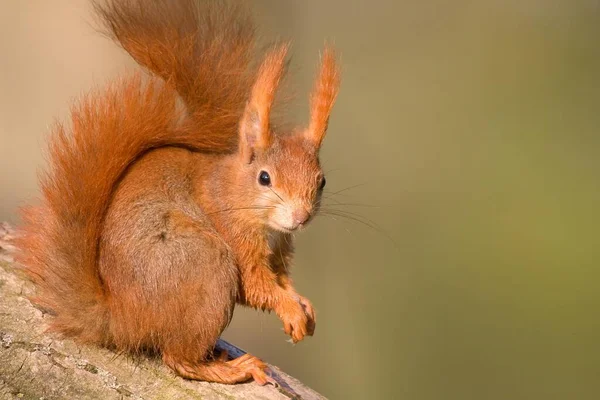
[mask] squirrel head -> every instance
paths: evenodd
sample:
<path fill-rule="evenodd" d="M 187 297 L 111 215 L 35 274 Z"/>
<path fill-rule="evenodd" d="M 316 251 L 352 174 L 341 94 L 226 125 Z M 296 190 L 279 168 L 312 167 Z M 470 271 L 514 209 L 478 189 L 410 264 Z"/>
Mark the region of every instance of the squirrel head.
<path fill-rule="evenodd" d="M 306 225 L 318 209 L 323 189 L 326 182 L 319 160 L 319 150 L 326 132 L 330 113 L 339 89 L 340 75 L 333 51 L 327 47 L 323 53 L 320 70 L 310 99 L 310 121 L 308 127 L 287 135 L 279 135 L 270 128 L 270 112 L 276 90 L 283 75 L 288 45 L 283 45 L 271 51 L 267 56 L 259 69 L 251 94 L 240 123 L 239 133 L 240 137 L 238 154 L 243 165 L 239 179 L 245 181 L 239 186 L 245 189 L 243 194 L 250 207 L 254 208 L 264 224 L 275 230 L 288 233 Z"/>

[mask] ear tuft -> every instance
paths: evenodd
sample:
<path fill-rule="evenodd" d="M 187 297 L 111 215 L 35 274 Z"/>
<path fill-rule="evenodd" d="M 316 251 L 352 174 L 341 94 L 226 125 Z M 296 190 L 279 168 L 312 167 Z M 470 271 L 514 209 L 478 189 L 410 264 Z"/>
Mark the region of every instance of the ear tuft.
<path fill-rule="evenodd" d="M 286 43 L 276 47 L 269 51 L 258 71 L 250 96 L 240 123 L 240 150 L 244 158 L 247 162 L 251 162 L 254 152 L 258 149 L 264 149 L 269 147 L 272 141 L 272 135 L 269 128 L 270 120 L 270 114 L 277 89 L 285 71 L 286 58 L 289 45 Z"/>
<path fill-rule="evenodd" d="M 326 45 L 322 54 L 320 70 L 316 80 L 314 88 L 310 98 L 310 121 L 309 126 L 304 135 L 319 148 L 325 135 L 328 125 L 329 117 L 339 91 L 341 76 L 340 70 L 336 62 L 335 52 L 330 46 Z"/>

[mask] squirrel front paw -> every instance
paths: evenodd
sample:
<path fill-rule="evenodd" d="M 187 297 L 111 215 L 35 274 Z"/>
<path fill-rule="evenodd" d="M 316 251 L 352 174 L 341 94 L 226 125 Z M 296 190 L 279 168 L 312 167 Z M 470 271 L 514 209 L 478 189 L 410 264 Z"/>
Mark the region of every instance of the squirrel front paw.
<path fill-rule="evenodd" d="M 316 324 L 314 309 L 311 302 L 307 299 L 305 297 L 295 294 L 291 296 L 278 308 L 277 313 L 279 317 L 282 321 L 284 326 L 284 332 L 291 337 L 294 344 L 300 341 L 306 336 L 313 336 Z"/>
<path fill-rule="evenodd" d="M 316 326 L 316 317 L 313 305 L 308 299 L 302 296 L 298 295 L 298 301 L 301 305 L 308 319 L 307 324 L 307 336 L 313 336 Z"/>

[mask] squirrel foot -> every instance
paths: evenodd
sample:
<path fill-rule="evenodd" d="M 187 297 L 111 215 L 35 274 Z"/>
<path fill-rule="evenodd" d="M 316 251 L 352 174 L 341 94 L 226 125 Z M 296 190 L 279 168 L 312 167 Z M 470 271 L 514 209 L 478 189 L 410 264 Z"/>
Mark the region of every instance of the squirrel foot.
<path fill-rule="evenodd" d="M 267 365 L 258 358 L 248 354 L 229 361 L 224 361 L 228 354 L 222 354 L 217 360 L 193 364 L 185 361 L 175 359 L 166 353 L 163 356 L 163 361 L 181 377 L 189 379 L 228 384 L 233 384 L 247 381 L 252 378 L 256 382 L 261 385 L 265 385 L 270 383 L 276 386 L 277 384 L 274 379 L 267 375 L 265 371 Z"/>

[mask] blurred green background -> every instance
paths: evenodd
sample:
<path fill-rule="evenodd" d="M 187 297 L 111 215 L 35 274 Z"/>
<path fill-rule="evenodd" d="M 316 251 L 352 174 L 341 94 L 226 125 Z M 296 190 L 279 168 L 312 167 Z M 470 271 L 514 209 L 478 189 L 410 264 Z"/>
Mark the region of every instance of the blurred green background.
<path fill-rule="evenodd" d="M 287 112 L 293 121 L 306 121 L 306 98 L 324 38 L 332 39 L 341 54 L 344 75 L 342 88 L 322 154 L 330 192 L 345 190 L 333 197 L 340 203 L 362 206 L 333 205 L 376 228 L 343 218 L 321 217 L 299 236 L 294 275 L 299 290 L 314 302 L 319 314 L 316 335 L 295 346 L 287 343 L 276 316 L 240 309 L 224 336 L 245 349 L 272 362 L 332 399 L 600 399 L 600 277 L 599 268 L 600 136 L 600 4 L 597 0 L 377 1 L 357 0 L 301 1 L 256 1 L 254 6 L 264 33 L 294 40 L 291 77 L 299 99 Z M 36 195 L 35 169 L 40 166 L 44 134 L 53 117 L 66 117 L 70 99 L 134 66 L 113 44 L 94 33 L 86 0 L 27 1 L 3 1 L 0 21 L 0 219 L 16 222 L 15 207 Z"/>

